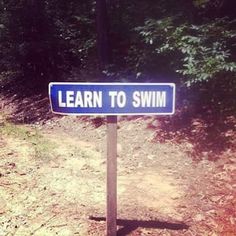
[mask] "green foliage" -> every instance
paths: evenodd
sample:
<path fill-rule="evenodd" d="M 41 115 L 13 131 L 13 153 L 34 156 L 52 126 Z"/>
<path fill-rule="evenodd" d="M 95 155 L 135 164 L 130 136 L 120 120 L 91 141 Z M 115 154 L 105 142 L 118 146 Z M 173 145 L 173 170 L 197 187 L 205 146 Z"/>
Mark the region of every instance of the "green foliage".
<path fill-rule="evenodd" d="M 215 77 L 220 74 L 230 72 L 235 74 L 236 70 L 236 65 L 233 52 L 235 51 L 236 41 L 236 30 L 232 29 L 236 22 L 236 21 L 230 21 L 226 19 L 217 19 L 213 22 L 209 22 L 198 25 L 184 23 L 177 25 L 177 19 L 169 17 L 159 20 L 150 19 L 146 21 L 144 26 L 135 28 L 142 37 L 143 42 L 148 45 L 158 55 L 169 54 L 177 72 L 183 75 L 185 79 L 184 82 L 188 85 L 197 82 L 205 81 Z"/>
<path fill-rule="evenodd" d="M 96 35 L 95 31 L 94 10 L 94 6 L 93 1 L 86 1 L 88 2 L 71 0 L 67 2 L 62 0 L 59 1 L 51 1 L 47 6 L 46 10 L 52 22 L 54 29 L 54 34 L 56 39 L 58 43 L 57 51 L 60 57 L 59 61 L 61 62 L 60 67 L 62 71 L 72 72 L 68 75 L 70 76 L 73 71 L 73 70 L 84 69 L 88 69 L 92 59 L 94 63 L 96 53 L 95 49 Z M 66 77 L 68 74 L 66 72 Z"/>
<path fill-rule="evenodd" d="M 52 80 L 64 79 L 72 76 L 74 70 L 79 72 L 79 69 L 88 69 L 89 65 L 94 63 L 96 53 L 94 49 L 96 36 L 95 29 L 95 22 L 93 18 L 94 12 L 93 1 L 77 1 L 73 0 L 67 1 L 62 0 L 54 1 L 34 0 L 30 1 L 24 0 L 19 1 L 12 0 L 8 1 L 1 1 L 0 6 L 0 50 L 0 60 L 1 72 L 6 71 L 17 71 L 26 82 L 31 85 L 38 86 L 45 84 Z"/>
<path fill-rule="evenodd" d="M 182 78 L 182 82 L 188 85 L 222 76 L 235 75 L 236 66 L 235 61 L 235 22 L 230 11 L 234 5 L 232 0 L 200 0 L 184 1 L 161 0 L 154 4 L 152 0 L 142 1 L 131 0 L 123 1 L 108 1 L 110 34 L 113 62 L 102 71 L 107 77 L 119 79 L 124 78 L 130 80 L 148 80 L 152 78 L 175 78 L 177 82 Z M 36 87 L 51 80 L 98 80 L 99 63 L 97 55 L 96 41 L 97 37 L 95 0 L 49 0 L 9 0 L 0 2 L 0 68 L 2 75 L 19 73 L 23 79 L 27 82 L 27 86 L 31 85 Z"/>
<path fill-rule="evenodd" d="M 193 2 L 196 7 L 201 7 L 205 8 L 206 6 L 210 1 L 211 0 L 194 0 Z"/>

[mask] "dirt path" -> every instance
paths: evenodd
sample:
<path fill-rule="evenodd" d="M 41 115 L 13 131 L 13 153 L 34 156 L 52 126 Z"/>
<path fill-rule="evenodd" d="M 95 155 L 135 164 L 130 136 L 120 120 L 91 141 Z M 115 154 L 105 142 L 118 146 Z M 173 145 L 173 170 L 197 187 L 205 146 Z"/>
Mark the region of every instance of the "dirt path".
<path fill-rule="evenodd" d="M 106 167 L 105 154 L 106 128 L 101 119 L 93 120 L 84 120 L 73 117 L 63 117 L 49 120 L 43 125 L 16 125 L 1 123 L 0 189 L 0 235 L 16 235 L 20 236 L 29 235 L 69 235 L 105 235 L 105 199 L 106 195 L 105 184 Z M 147 128 L 147 123 L 152 122 L 153 117 L 147 119 L 139 118 L 128 121 L 124 119 L 119 121 L 118 162 L 118 222 L 119 228 L 118 235 L 218 235 L 235 235 L 236 223 L 236 162 L 235 153 L 226 153 L 217 163 L 204 160 L 197 162 L 192 161 L 188 154 L 191 149 L 191 144 L 159 143 L 153 141 L 154 134 L 153 130 Z"/>

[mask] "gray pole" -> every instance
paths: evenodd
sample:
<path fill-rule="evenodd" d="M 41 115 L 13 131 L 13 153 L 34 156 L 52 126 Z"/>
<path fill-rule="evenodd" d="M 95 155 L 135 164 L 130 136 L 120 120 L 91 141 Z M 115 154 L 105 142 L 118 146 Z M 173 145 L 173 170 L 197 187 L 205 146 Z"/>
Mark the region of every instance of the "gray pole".
<path fill-rule="evenodd" d="M 117 222 L 116 224 L 117 218 L 117 116 L 107 116 L 107 209 L 106 216 L 107 232 L 107 236 L 116 236 L 117 232 Z M 100 70 L 103 71 L 111 62 L 111 51 L 109 41 L 109 32 L 108 34 L 109 28 L 108 23 L 107 4 L 106 0 L 96 0 L 97 29 L 97 42 Z"/>
<path fill-rule="evenodd" d="M 106 215 L 107 225 L 107 236 L 116 236 L 117 234 L 117 180 L 117 116 L 107 116 L 107 211 Z"/>

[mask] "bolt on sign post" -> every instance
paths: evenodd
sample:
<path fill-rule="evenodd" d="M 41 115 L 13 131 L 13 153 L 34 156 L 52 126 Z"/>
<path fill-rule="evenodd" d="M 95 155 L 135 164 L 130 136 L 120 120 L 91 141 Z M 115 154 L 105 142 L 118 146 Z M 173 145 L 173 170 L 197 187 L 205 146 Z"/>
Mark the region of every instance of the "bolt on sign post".
<path fill-rule="evenodd" d="M 170 115 L 174 114 L 175 106 L 175 84 L 171 83 L 55 83 L 49 83 L 49 95 L 52 112 L 64 115 L 107 115 L 107 212 L 106 218 L 107 224 L 107 236 L 115 236 L 117 231 L 117 226 L 116 222 L 117 218 L 117 115 Z"/>

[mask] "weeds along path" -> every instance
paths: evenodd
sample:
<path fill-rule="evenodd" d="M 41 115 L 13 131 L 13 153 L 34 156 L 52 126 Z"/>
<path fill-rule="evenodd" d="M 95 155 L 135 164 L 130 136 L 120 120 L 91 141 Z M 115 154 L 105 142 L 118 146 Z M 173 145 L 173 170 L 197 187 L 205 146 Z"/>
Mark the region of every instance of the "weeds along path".
<path fill-rule="evenodd" d="M 19 236 L 30 235 L 82 235 L 104 235 L 105 229 L 105 205 L 106 191 L 105 187 L 106 177 L 106 159 L 105 155 L 106 143 L 106 126 L 101 118 L 85 119 L 73 117 L 63 117 L 49 120 L 43 125 L 15 125 L 4 121 L 1 125 L 0 189 L 0 235 L 14 234 Z M 153 142 L 154 131 L 147 129 L 147 120 L 143 118 L 136 118 L 130 121 L 123 119 L 119 120 L 118 139 L 118 221 L 119 228 L 118 235 L 234 235 L 235 217 L 235 165 L 233 158 L 220 163 L 216 163 L 205 160 L 194 162 L 187 154 L 191 147 L 189 143 L 178 144 Z M 148 123 L 152 122 L 152 118 L 148 117 Z"/>
<path fill-rule="evenodd" d="M 56 138 L 43 136 L 37 129 L 20 125 L 16 126 L 7 123 L 2 127 L 1 134 L 1 154 L 0 165 L 1 179 L 0 190 L 1 196 L 0 219 L 0 235 L 6 235 L 10 233 L 17 235 L 72 235 L 77 232 L 81 235 L 87 235 L 87 224 L 89 213 L 93 212 L 102 204 L 103 209 L 105 194 L 103 177 L 99 167 L 101 159 L 99 153 L 91 149 L 79 147 L 70 144 L 70 140 L 60 136 Z M 97 191 L 93 191 L 95 187 Z"/>

